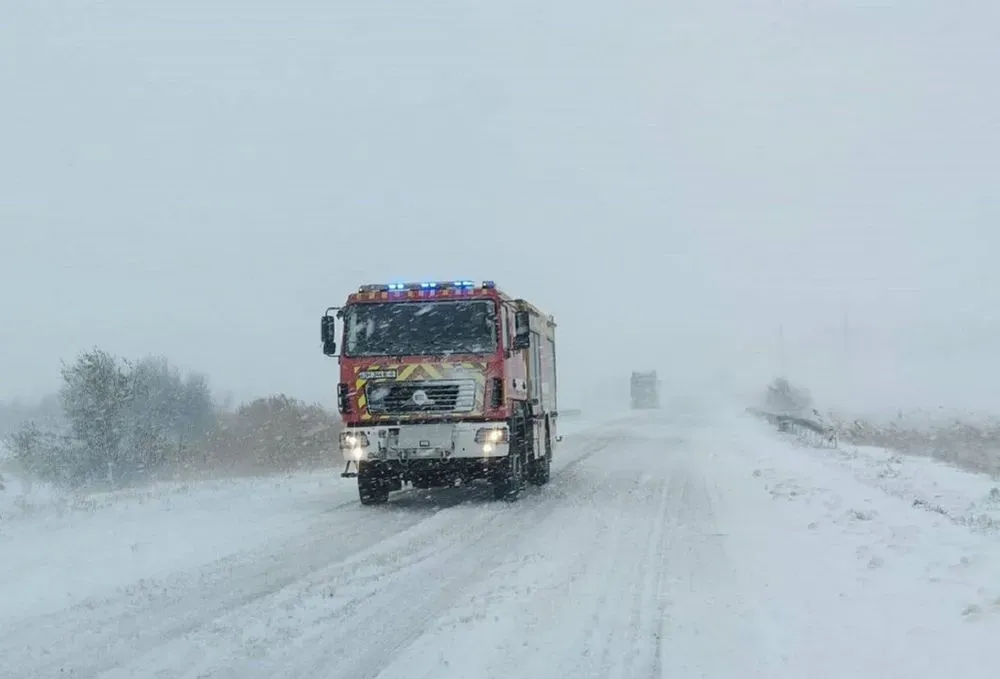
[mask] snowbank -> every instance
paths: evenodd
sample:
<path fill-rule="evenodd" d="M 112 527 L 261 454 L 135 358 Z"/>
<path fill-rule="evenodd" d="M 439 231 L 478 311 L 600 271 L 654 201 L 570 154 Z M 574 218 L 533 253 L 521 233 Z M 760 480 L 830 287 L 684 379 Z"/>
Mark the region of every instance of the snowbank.
<path fill-rule="evenodd" d="M 355 500 L 355 490 L 330 470 L 268 479 L 247 479 L 190 483 L 161 483 L 146 489 L 84 495 L 54 494 L 46 499 L 36 486 L 29 494 L 17 494 L 0 523 L 0 590 L 3 594 L 0 622 L 26 615 L 56 611 L 94 596 L 108 595 L 136 583 L 192 569 L 277 538 L 285 537 L 306 519 L 340 501 Z"/>
<path fill-rule="evenodd" d="M 1000 590 L 995 577 L 1000 558 L 1000 543 L 996 539 L 1000 522 L 1000 490 L 988 475 L 967 472 L 931 459 L 904 455 L 877 448 L 848 446 L 838 450 L 798 446 L 791 437 L 780 437 L 763 422 L 746 420 L 738 438 L 756 465 L 753 474 L 775 501 L 794 503 L 800 524 L 827 545 L 853 543 L 855 557 L 869 575 L 858 580 L 863 589 L 883 592 L 902 601 L 908 599 L 923 603 L 911 611 L 911 619 L 899 622 L 913 629 L 911 643 L 918 643 L 920 637 L 944 629 L 964 640 L 955 647 L 971 644 L 971 628 L 954 628 L 948 624 L 989 619 L 992 628 L 1000 631 Z"/>
<path fill-rule="evenodd" d="M 994 534 L 1000 531 L 1000 484 L 990 474 L 959 466 L 952 460 L 941 460 L 918 454 L 908 454 L 878 446 L 854 445 L 842 442 L 837 448 L 809 445 L 802 445 L 803 453 L 850 473 L 854 480 L 910 503 L 913 507 L 939 514 L 954 523 Z"/>
<path fill-rule="evenodd" d="M 940 514 L 954 523 L 994 534 L 1000 529 L 1000 487 L 988 474 L 964 471 L 934 459 L 901 454 L 880 448 L 864 446 L 844 446 L 838 451 L 829 451 L 829 461 L 849 470 L 858 481 L 911 503 L 914 507 Z"/>

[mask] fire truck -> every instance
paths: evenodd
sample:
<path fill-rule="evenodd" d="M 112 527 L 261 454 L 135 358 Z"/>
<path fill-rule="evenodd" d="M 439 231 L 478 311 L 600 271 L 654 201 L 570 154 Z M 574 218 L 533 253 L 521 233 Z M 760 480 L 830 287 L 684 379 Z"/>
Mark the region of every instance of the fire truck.
<path fill-rule="evenodd" d="M 324 355 L 338 358 L 337 406 L 343 423 L 339 444 L 346 466 L 341 476 L 356 477 L 361 504 L 384 504 L 392 491 L 402 490 L 405 483 L 421 490 L 483 480 L 491 484 L 495 498 L 514 502 L 528 483 L 540 486 L 548 483 L 557 436 L 558 413 L 555 338 L 556 322 L 527 301 L 506 295 L 491 281 L 476 282 L 463 280 L 361 285 L 342 306 L 327 309 L 321 320 L 321 338 Z"/>

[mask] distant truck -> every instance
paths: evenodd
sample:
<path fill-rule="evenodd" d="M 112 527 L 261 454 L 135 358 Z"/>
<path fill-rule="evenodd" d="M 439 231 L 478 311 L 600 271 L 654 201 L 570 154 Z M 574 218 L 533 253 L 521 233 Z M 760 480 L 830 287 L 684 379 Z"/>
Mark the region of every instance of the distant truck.
<path fill-rule="evenodd" d="M 631 409 L 658 409 L 660 405 L 659 397 L 660 385 L 656 371 L 632 371 L 630 382 Z"/>
<path fill-rule="evenodd" d="M 363 285 L 349 296 L 344 307 L 331 307 L 322 318 L 321 335 L 324 355 L 337 356 L 337 340 L 341 340 L 337 402 L 344 428 L 338 441 L 347 466 L 341 476 L 356 477 L 362 504 L 386 503 L 391 491 L 401 490 L 406 482 L 417 488 L 441 487 L 482 478 L 492 483 L 495 498 L 513 502 L 527 483 L 548 484 L 557 435 L 556 322 L 531 304 L 501 292 L 492 281 L 433 281 Z M 342 319 L 342 333 L 337 334 L 338 319 Z"/>

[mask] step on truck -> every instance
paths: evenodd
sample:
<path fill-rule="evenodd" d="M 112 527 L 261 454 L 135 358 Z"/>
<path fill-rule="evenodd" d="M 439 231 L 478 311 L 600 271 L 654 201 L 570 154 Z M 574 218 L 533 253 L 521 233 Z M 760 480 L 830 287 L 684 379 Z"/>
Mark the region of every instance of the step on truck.
<path fill-rule="evenodd" d="M 361 285 L 341 307 L 329 307 L 321 320 L 322 353 L 338 359 L 337 405 L 343 425 L 338 444 L 346 465 L 342 477 L 356 477 L 362 504 L 381 504 L 406 484 L 421 490 L 483 480 L 491 484 L 496 498 L 514 502 L 528 483 L 541 486 L 548 483 L 557 437 L 556 322 L 527 301 L 507 296 L 491 280 L 479 283 L 464 280 Z"/>
<path fill-rule="evenodd" d="M 660 383 L 655 370 L 651 371 L 632 371 L 630 383 L 631 409 L 656 409 L 660 408 L 659 399 Z"/>

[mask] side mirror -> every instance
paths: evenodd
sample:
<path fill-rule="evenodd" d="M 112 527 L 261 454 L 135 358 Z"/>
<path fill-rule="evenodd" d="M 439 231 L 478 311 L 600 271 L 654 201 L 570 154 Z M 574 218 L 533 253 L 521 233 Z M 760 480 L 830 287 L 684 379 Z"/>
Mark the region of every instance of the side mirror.
<path fill-rule="evenodd" d="M 515 313 L 515 331 L 511 349 L 518 350 L 530 347 L 530 315 L 528 311 L 524 310 L 520 310 Z"/>
<path fill-rule="evenodd" d="M 321 337 L 324 355 L 329 356 L 335 356 L 337 347 L 336 342 L 336 320 L 334 316 L 324 315 L 321 320 Z"/>

